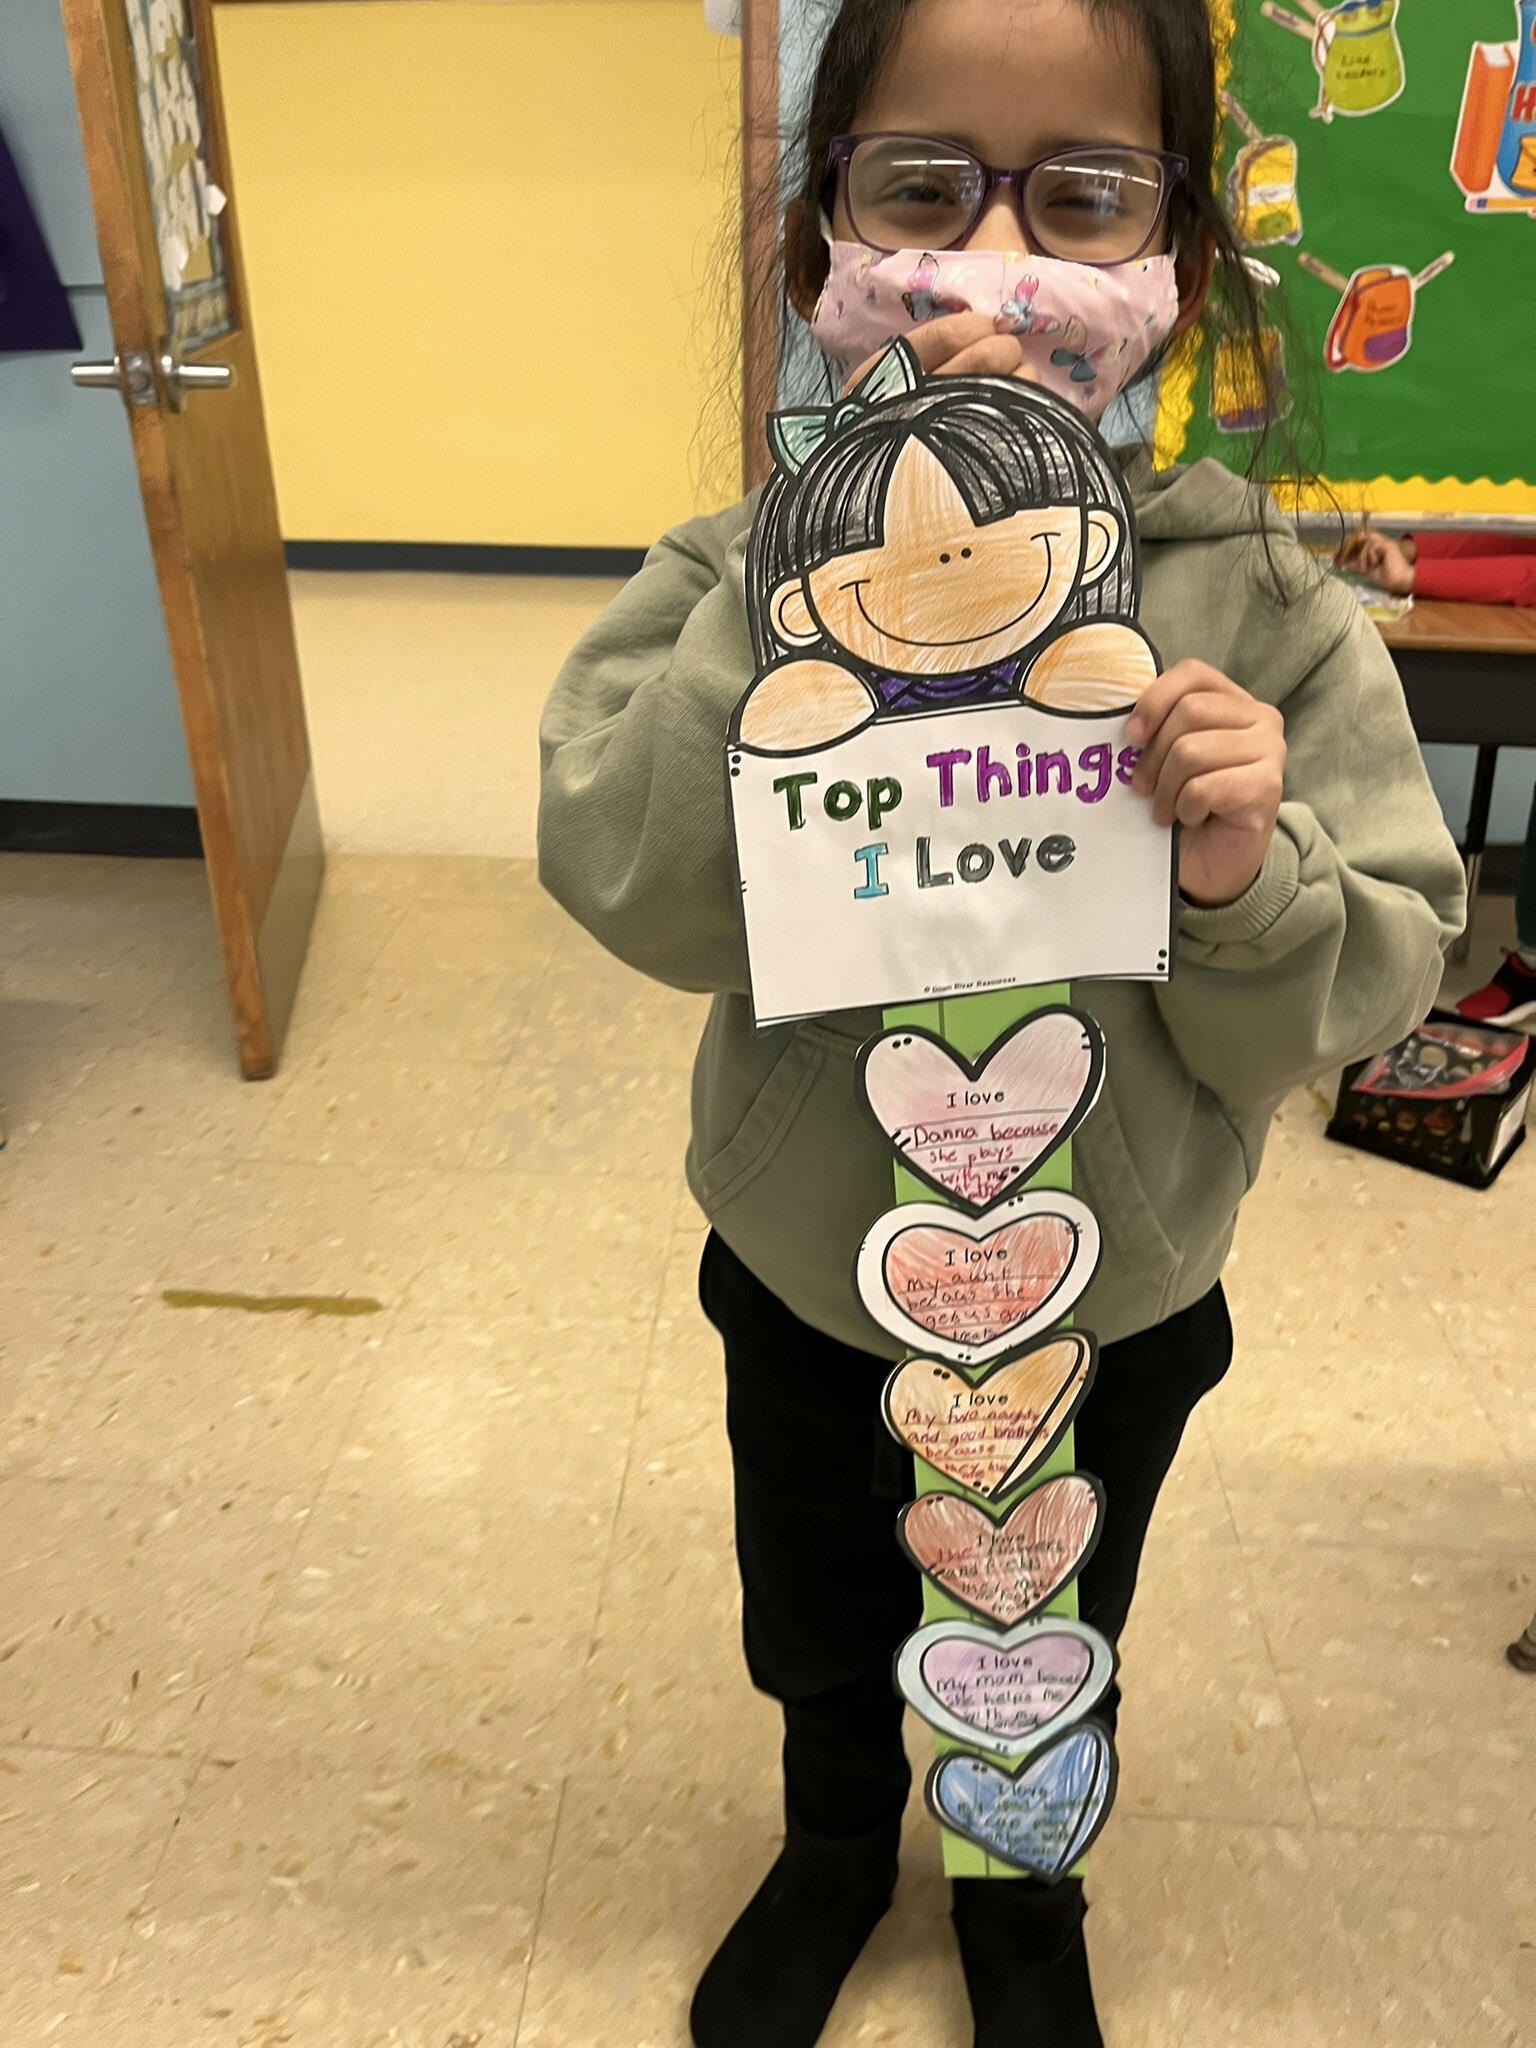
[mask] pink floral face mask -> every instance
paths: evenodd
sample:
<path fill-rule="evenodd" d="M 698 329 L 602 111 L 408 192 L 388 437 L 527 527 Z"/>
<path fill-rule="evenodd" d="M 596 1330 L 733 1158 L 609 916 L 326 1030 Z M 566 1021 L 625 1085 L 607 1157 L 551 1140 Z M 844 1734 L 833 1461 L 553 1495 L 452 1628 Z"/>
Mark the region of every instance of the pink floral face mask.
<path fill-rule="evenodd" d="M 830 270 L 810 326 L 816 342 L 847 374 L 892 340 L 941 315 L 962 312 L 987 313 L 998 331 L 1019 336 L 1025 360 L 1042 385 L 1096 420 L 1168 336 L 1179 314 L 1174 257 L 1155 255 L 1104 268 L 1042 256 L 964 250 L 879 252 L 860 242 L 829 241 Z"/>

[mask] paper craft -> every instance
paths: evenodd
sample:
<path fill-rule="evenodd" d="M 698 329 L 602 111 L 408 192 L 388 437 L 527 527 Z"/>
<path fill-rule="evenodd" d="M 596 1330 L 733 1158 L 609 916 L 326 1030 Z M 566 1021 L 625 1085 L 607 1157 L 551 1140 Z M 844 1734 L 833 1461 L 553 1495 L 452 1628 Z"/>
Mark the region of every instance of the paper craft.
<path fill-rule="evenodd" d="M 1400 0 L 1345 0 L 1329 9 L 1312 0 L 1294 0 L 1301 13 L 1295 15 L 1275 0 L 1265 0 L 1258 11 L 1265 19 L 1310 42 L 1319 80 L 1319 101 L 1312 114 L 1327 123 L 1337 114 L 1359 116 L 1377 113 L 1401 96 L 1407 77 L 1396 25 Z"/>
<path fill-rule="evenodd" d="M 1298 191 L 1299 149 L 1291 137 L 1266 135 L 1228 92 L 1220 95 L 1223 108 L 1245 138 L 1227 181 L 1227 206 L 1234 230 L 1247 247 L 1262 247 L 1300 242 L 1303 230 Z"/>
<path fill-rule="evenodd" d="M 838 405 L 773 416 L 769 437 L 777 465 L 752 522 L 745 587 L 758 674 L 736 710 L 725 762 L 757 1022 L 1079 977 L 1167 977 L 1174 919 L 1172 838 L 1129 787 L 1138 754 L 1125 740 L 1125 717 L 1159 665 L 1134 616 L 1139 583 L 1130 503 L 1118 465 L 1073 407 L 1015 378 L 924 377 L 909 346 L 898 340 Z"/>
<path fill-rule="evenodd" d="M 857 1082 L 895 1158 L 898 1204 L 871 1226 L 855 1260 L 855 1285 L 871 1316 L 912 1351 L 885 1387 L 886 1422 L 918 1460 L 920 1496 L 901 1515 L 901 1540 L 925 1576 L 926 1626 L 898 1654 L 898 1678 L 927 1717 L 972 1753 L 949 1755 L 929 1783 L 951 1874 L 1067 1873 L 1100 1826 L 1113 1788 L 1113 1750 L 1103 1729 L 1081 1722 L 1113 1677 L 1113 1650 L 1076 1618 L 1076 1584 L 1107 1510 L 1091 1476 L 1060 1469 L 1021 1498 L 1051 1458 L 1071 1464 L 1071 1419 L 1091 1386 L 1098 1353 L 1090 1332 L 1064 1329 L 1101 1256 L 1098 1222 L 1070 1190 L 1070 1141 L 1099 1096 L 1106 1054 L 1097 1024 L 1067 1002 L 1066 978 L 1168 978 L 1176 908 L 1173 839 L 1130 788 L 1138 755 L 1125 736 L 1129 711 L 1160 665 L 1136 619 L 1139 573 L 1132 509 L 1118 462 L 1074 407 L 1018 378 L 924 377 L 909 345 L 896 341 L 836 404 L 776 413 L 767 427 L 775 467 L 754 515 L 744 574 L 756 675 L 734 712 L 724 763 L 757 1023 L 879 1006 L 888 1028 L 860 1053 Z M 938 273 L 919 261 L 906 279 L 910 317 L 932 312 Z M 1085 343 L 1064 326 L 1059 355 L 1068 382 L 1092 376 Z M 1025 278 L 1008 316 L 1031 320 Z M 1013 1776 L 990 1760 L 1033 1752 Z"/>
<path fill-rule="evenodd" d="M 1043 1481 L 999 1521 L 972 1501 L 944 1492 L 923 1493 L 904 1507 L 898 1521 L 898 1538 L 909 1557 L 932 1583 L 969 1610 L 1006 1628 L 1028 1618 L 1073 1582 L 1094 1551 L 1102 1527 L 1103 1495 L 1098 1482 L 1086 1473 L 1069 1473 Z"/>
<path fill-rule="evenodd" d="M 1112 1648 L 1096 1631 L 1079 1622 L 1049 1616 L 1001 1631 L 968 1621 L 940 1621 L 921 1628 L 903 1645 L 896 1662 L 897 1689 L 932 1728 L 992 1755 L 1012 1759 L 1039 1748 L 1051 1735 L 1089 1714 L 1113 1680 L 1116 1662 Z"/>
<path fill-rule="evenodd" d="M 1523 212 L 1536 219 L 1536 0 L 1515 0 L 1518 31 L 1515 41 L 1472 44 L 1453 149 L 1450 171 L 1470 213 Z"/>
<path fill-rule="evenodd" d="M 1280 330 L 1268 325 L 1261 330 L 1262 370 L 1248 334 L 1229 334 L 1219 337 L 1213 360 L 1211 390 L 1211 410 L 1214 423 L 1224 435 L 1255 433 L 1289 416 L 1293 398 L 1288 386 L 1284 338 Z"/>
<path fill-rule="evenodd" d="M 1039 1750 L 1013 1775 L 984 1758 L 961 1754 L 944 1757 L 930 1770 L 925 1789 L 930 1809 L 941 1823 L 1012 1867 L 1047 1880 L 1059 1879 L 1088 1850 L 1107 1817 L 1118 1776 L 1113 1748 L 1106 1731 L 1088 1721 L 1066 1731 Z"/>
<path fill-rule="evenodd" d="M 1104 1073 L 1104 1040 L 1094 1020 L 1065 1006 L 1035 1011 L 996 1040 L 976 1063 L 960 1058 L 934 1034 L 920 1030 L 890 1031 L 862 1047 L 857 1065 L 864 1098 L 898 1157 L 919 1180 L 977 1214 L 994 1206 L 1066 1142 L 1096 1101 Z"/>
<path fill-rule="evenodd" d="M 911 1357 L 895 1369 L 884 1390 L 885 1416 L 892 1433 L 921 1459 L 957 1483 L 983 1496 L 999 1500 L 1021 1485 L 1051 1455 L 1090 1388 L 1097 1365 L 1096 1343 L 1088 1332 L 1069 1331 L 1038 1341 L 1026 1350 L 980 1374 L 969 1377 L 929 1357 Z"/>
<path fill-rule="evenodd" d="M 860 1299 L 875 1321 L 905 1342 L 932 1348 L 961 1366 L 982 1363 L 1019 1348 L 1025 1339 L 1066 1317 L 1091 1281 L 1102 1249 L 1098 1222 L 1084 1204 L 1067 1194 L 1024 1193 L 992 1208 L 984 1219 L 971 1218 L 939 1205 L 911 1204 L 886 1213 L 869 1232 L 857 1256 L 856 1277 Z"/>
<path fill-rule="evenodd" d="M 1347 278 L 1305 251 L 1297 259 L 1301 268 L 1343 295 L 1325 337 L 1324 360 L 1329 371 L 1378 372 L 1401 360 L 1410 348 L 1418 291 L 1451 266 L 1455 253 L 1449 250 L 1415 275 L 1398 265 L 1375 265 L 1360 269 Z"/>

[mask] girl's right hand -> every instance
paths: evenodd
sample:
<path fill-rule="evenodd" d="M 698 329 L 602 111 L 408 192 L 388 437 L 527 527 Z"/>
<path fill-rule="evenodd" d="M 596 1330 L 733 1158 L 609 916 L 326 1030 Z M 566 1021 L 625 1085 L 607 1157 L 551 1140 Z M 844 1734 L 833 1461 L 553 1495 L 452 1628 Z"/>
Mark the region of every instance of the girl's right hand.
<path fill-rule="evenodd" d="M 1020 338 L 1012 333 L 998 333 L 990 315 L 970 312 L 940 316 L 920 326 L 903 337 L 915 353 L 925 374 L 969 374 L 1020 377 L 1027 381 L 1039 383 L 1034 370 L 1025 364 Z M 873 367 L 880 357 L 873 354 L 852 373 L 844 387 L 844 393 L 853 388 Z"/>

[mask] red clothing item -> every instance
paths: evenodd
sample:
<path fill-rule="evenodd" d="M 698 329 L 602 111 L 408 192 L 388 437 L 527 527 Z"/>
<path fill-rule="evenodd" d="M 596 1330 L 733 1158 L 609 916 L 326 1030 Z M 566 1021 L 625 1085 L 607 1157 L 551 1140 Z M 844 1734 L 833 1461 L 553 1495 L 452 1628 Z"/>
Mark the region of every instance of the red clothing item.
<path fill-rule="evenodd" d="M 1424 532 L 1413 535 L 1417 550 L 1413 594 L 1424 599 L 1536 607 L 1536 538 L 1496 532 Z"/>

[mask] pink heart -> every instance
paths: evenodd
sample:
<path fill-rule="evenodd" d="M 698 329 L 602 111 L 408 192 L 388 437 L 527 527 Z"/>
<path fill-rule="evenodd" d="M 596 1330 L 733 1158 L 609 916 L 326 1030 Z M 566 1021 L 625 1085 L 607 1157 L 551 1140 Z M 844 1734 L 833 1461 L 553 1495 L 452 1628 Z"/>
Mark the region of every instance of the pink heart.
<path fill-rule="evenodd" d="M 862 1049 L 860 1067 L 866 1102 L 897 1154 L 918 1179 L 978 1214 L 993 1206 L 1048 1159 L 1073 1133 L 1097 1098 L 1104 1070 L 1103 1038 L 1095 1022 L 1082 1013 L 1060 1006 L 1036 1012 L 996 1040 L 975 1063 L 968 1062 L 930 1033 L 912 1028 L 884 1033 Z"/>
<path fill-rule="evenodd" d="M 885 1250 L 884 1281 L 890 1298 L 910 1321 L 932 1336 L 975 1350 L 995 1342 L 1036 1313 L 1061 1287 L 1075 1260 L 1079 1234 L 1064 1216 L 1048 1213 L 1027 1217 L 980 1237 L 938 1224 L 919 1224 L 897 1232 Z"/>
<path fill-rule="evenodd" d="M 964 1606 L 1006 1627 L 1018 1622 L 1045 1605 L 1078 1574 L 1095 1546 L 1102 1515 L 1098 1483 L 1083 1473 L 1069 1473 L 1045 1480 L 998 1523 L 973 1502 L 942 1491 L 921 1494 L 904 1508 L 898 1526 L 901 1543 L 921 1571 Z"/>
<path fill-rule="evenodd" d="M 1089 1645 L 1072 1634 L 1049 1632 L 1036 1635 L 1026 1644 L 1010 1649 L 956 1637 L 934 1641 L 921 1658 L 921 1675 L 933 1700 L 955 1718 L 983 1733 L 1014 1742 L 1070 1709 L 1089 1679 L 1093 1658 Z"/>

